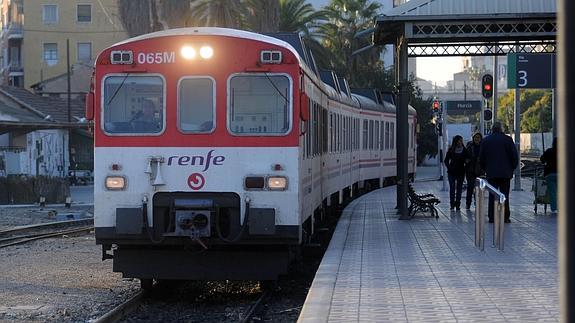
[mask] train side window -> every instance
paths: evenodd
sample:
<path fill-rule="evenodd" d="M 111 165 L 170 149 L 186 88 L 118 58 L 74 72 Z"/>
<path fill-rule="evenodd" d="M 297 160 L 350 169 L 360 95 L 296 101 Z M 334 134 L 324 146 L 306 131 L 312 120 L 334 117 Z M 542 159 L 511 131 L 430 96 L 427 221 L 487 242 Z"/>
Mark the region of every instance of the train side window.
<path fill-rule="evenodd" d="M 271 74 L 238 74 L 230 77 L 228 87 L 228 118 L 227 123 L 229 132 L 236 135 L 285 135 L 291 130 L 292 92 L 292 87 L 291 80 L 287 75 Z"/>
<path fill-rule="evenodd" d="M 329 150 L 330 153 L 333 152 L 334 148 L 334 134 L 333 136 L 334 130 L 334 116 L 331 112 L 329 116 L 330 121 L 329 128 L 329 142 L 330 140 L 329 147 L 330 147 Z"/>
<path fill-rule="evenodd" d="M 105 78 L 103 87 L 102 118 L 102 128 L 105 133 L 112 135 L 158 135 L 162 133 L 165 127 L 165 120 L 164 81 L 162 77 L 155 75 L 138 75 L 123 74 L 119 75 L 112 75 Z"/>
<path fill-rule="evenodd" d="M 379 150 L 380 145 L 379 134 L 379 129 L 380 123 L 379 121 L 375 121 L 374 139 L 374 148 L 375 150 Z"/>
<path fill-rule="evenodd" d="M 384 149 L 384 142 L 385 135 L 384 137 L 385 126 L 385 122 L 382 121 L 381 123 L 380 134 L 380 151 L 383 151 Z"/>
<path fill-rule="evenodd" d="M 373 148 L 373 120 L 369 120 L 369 149 L 372 150 Z"/>
<path fill-rule="evenodd" d="M 389 122 L 385 122 L 385 150 L 388 150 L 390 146 L 389 145 Z"/>
<path fill-rule="evenodd" d="M 322 134 L 322 139 L 323 153 L 327 153 L 328 151 L 328 110 L 322 107 Z"/>
<path fill-rule="evenodd" d="M 395 123 L 392 122 L 390 125 L 390 145 L 392 150 L 395 149 Z"/>
<path fill-rule="evenodd" d="M 178 88 L 178 128 L 185 133 L 207 133 L 212 132 L 215 128 L 215 82 L 212 78 L 206 77 L 186 77 L 180 81 Z"/>
<path fill-rule="evenodd" d="M 368 120 L 364 120 L 363 125 L 363 142 L 362 146 L 364 150 L 367 150 L 368 146 Z"/>

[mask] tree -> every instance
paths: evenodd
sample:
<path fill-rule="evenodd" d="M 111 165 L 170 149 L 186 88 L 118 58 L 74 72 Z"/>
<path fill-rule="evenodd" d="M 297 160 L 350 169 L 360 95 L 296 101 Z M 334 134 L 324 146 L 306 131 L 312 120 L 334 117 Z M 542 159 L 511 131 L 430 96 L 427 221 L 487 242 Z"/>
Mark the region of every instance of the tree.
<path fill-rule="evenodd" d="M 419 126 L 419 131 L 417 139 L 417 164 L 420 165 L 424 160 L 426 156 L 434 157 L 438 154 L 436 126 L 431 122 L 433 118 L 432 101 L 431 96 L 424 100 L 422 90 L 415 84 L 415 78 L 412 74 L 409 81 L 410 95 L 410 100 L 409 104 L 414 107 L 417 113 L 417 123 Z"/>
<path fill-rule="evenodd" d="M 312 5 L 303 0 L 279 0 L 279 32 L 298 32 L 301 36 L 306 46 L 313 52 L 317 65 L 324 68 L 330 65 L 331 57 L 331 53 L 319 42 L 320 36 L 317 32 L 321 23 L 326 21 L 327 17 L 325 10 L 315 11 Z"/>
<path fill-rule="evenodd" d="M 247 14 L 246 8 L 241 0 L 196 0 L 191 3 L 192 16 L 199 26 L 225 27 L 230 28 L 239 28 L 244 25 L 245 25 L 244 18 Z"/>
<path fill-rule="evenodd" d="M 299 32 L 306 36 L 317 36 L 314 32 L 310 31 L 313 28 L 318 27 L 318 22 L 326 20 L 326 12 L 322 11 L 315 11 L 312 5 L 306 2 L 306 0 L 279 0 L 279 31 L 284 32 Z"/>
<path fill-rule="evenodd" d="M 528 89 L 520 91 L 521 132 L 537 132 L 543 130 L 544 132 L 549 131 L 552 126 L 551 123 L 551 93 L 547 90 L 537 90 Z M 511 90 L 499 97 L 499 101 L 497 114 L 497 118 L 510 133 L 514 128 L 514 91 Z"/>
<path fill-rule="evenodd" d="M 324 24 L 319 28 L 323 38 L 323 45 L 331 51 L 332 55 L 332 67 L 338 74 L 350 79 L 351 84 L 354 80 L 349 77 L 354 75 L 354 68 L 357 68 L 357 61 L 361 58 L 361 65 L 369 65 L 379 59 L 379 51 L 375 50 L 366 52 L 356 57 L 352 56 L 353 51 L 368 44 L 368 40 L 359 40 L 354 37 L 358 32 L 370 28 L 372 24 L 373 19 L 382 6 L 370 0 L 332 0 L 330 4 L 325 8 L 328 18 L 328 22 Z"/>
<path fill-rule="evenodd" d="M 177 0 L 118 0 L 119 11 L 121 20 L 125 29 L 130 37 L 166 29 L 189 26 L 195 24 L 190 20 L 191 12 L 189 2 Z"/>
<path fill-rule="evenodd" d="M 264 33 L 276 32 L 279 30 L 280 20 L 280 0 L 246 0 L 247 11 L 247 15 L 246 19 L 248 28 L 254 31 Z"/>

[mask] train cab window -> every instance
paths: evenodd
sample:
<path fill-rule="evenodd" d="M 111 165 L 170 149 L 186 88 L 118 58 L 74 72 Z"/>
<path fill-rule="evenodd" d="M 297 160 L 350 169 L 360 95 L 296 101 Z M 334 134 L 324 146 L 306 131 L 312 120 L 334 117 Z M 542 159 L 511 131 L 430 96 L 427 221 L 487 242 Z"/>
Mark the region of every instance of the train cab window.
<path fill-rule="evenodd" d="M 179 130 L 185 133 L 207 133 L 212 132 L 215 128 L 215 84 L 214 80 L 208 77 L 189 77 L 181 80 L 178 89 L 178 126 Z"/>
<path fill-rule="evenodd" d="M 165 123 L 164 82 L 160 76 L 138 75 L 127 75 L 116 75 L 106 77 L 104 81 L 104 89 L 102 107 L 102 128 L 107 134 L 116 135 L 123 135 L 127 134 L 134 135 L 157 135 L 164 131 Z"/>
<path fill-rule="evenodd" d="M 292 104 L 291 100 L 292 92 L 291 80 L 286 75 L 268 74 L 242 74 L 233 76 L 229 79 L 228 102 L 228 129 L 232 134 L 239 135 L 283 135 L 288 133 L 291 129 L 291 114 Z"/>

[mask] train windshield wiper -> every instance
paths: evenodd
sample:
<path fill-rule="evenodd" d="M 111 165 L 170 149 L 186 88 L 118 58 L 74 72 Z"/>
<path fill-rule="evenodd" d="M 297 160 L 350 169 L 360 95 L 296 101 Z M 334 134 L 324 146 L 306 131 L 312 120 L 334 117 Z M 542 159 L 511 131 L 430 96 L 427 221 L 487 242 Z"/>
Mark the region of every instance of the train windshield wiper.
<path fill-rule="evenodd" d="M 110 104 L 116 96 L 125 83 L 126 80 L 130 74 L 131 73 L 126 73 L 126 74 L 122 81 L 114 93 L 108 101 L 106 105 L 107 106 L 111 105 Z"/>

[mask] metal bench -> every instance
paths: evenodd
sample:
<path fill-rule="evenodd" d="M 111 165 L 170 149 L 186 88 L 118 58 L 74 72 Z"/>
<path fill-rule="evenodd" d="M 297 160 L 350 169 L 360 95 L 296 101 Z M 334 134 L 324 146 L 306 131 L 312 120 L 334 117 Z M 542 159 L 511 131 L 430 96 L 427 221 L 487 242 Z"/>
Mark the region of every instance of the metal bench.
<path fill-rule="evenodd" d="M 438 212 L 435 206 L 441 202 L 435 195 L 431 194 L 417 194 L 413 188 L 412 185 L 408 185 L 408 198 L 410 202 L 410 205 L 408 209 L 409 214 L 412 218 L 418 212 L 430 212 L 433 217 L 439 218 Z"/>

